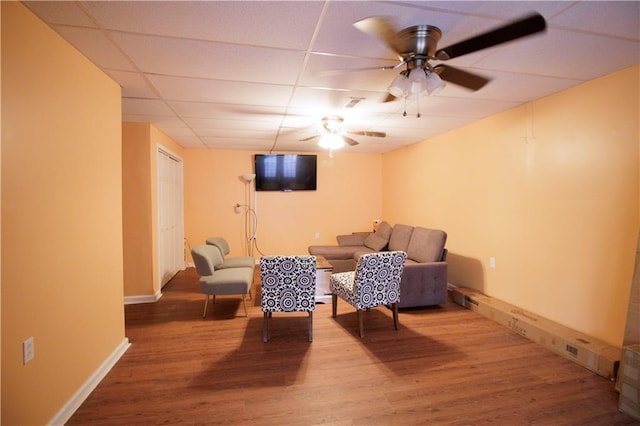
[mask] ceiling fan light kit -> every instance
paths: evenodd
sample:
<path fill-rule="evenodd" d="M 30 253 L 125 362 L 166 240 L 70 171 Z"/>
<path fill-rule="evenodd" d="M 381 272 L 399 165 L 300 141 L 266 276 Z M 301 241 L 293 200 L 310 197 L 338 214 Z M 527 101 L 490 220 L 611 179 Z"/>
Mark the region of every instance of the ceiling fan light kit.
<path fill-rule="evenodd" d="M 420 68 L 413 68 L 415 69 L 402 71 L 393 81 L 387 89 L 389 93 L 398 98 L 406 98 L 412 95 L 421 96 L 433 95 L 443 89 L 445 85 L 440 76 L 432 70 L 428 70 Z"/>
<path fill-rule="evenodd" d="M 345 142 L 341 135 L 334 133 L 329 133 L 321 136 L 318 142 L 318 146 L 324 149 L 333 150 L 342 148 L 345 144 Z"/>

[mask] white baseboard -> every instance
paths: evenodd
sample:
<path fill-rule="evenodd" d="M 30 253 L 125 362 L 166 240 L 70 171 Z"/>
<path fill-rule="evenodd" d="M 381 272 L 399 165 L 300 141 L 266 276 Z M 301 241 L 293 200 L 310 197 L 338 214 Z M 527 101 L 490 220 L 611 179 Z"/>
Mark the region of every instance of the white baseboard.
<path fill-rule="evenodd" d="M 162 295 L 161 290 L 152 295 L 127 296 L 124 299 L 124 304 L 127 305 L 132 304 L 153 303 L 157 302 Z"/>
<path fill-rule="evenodd" d="M 125 337 L 118 347 L 112 353 L 89 378 L 71 398 L 47 424 L 50 425 L 64 425 L 81 405 L 127 350 L 130 346 L 129 340 Z"/>

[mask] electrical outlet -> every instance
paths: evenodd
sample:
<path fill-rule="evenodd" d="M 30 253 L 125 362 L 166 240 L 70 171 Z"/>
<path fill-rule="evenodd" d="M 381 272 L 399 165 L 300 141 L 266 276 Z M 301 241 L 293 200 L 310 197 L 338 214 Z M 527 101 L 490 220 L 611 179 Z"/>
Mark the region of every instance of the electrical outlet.
<path fill-rule="evenodd" d="M 490 269 L 491 268 L 496 268 L 496 261 L 495 257 L 490 257 L 489 262 Z"/>
<path fill-rule="evenodd" d="M 315 233 L 315 239 L 319 239 L 320 237 L 320 233 L 321 232 L 317 231 Z"/>
<path fill-rule="evenodd" d="M 34 337 L 30 337 L 24 341 L 23 342 L 23 364 L 26 364 L 34 358 Z"/>

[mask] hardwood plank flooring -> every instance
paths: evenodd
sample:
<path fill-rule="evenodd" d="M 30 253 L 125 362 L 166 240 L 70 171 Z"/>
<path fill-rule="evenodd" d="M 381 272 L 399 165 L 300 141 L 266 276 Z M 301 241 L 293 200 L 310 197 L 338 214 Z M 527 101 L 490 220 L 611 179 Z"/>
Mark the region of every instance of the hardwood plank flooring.
<path fill-rule="evenodd" d="M 269 343 L 262 343 L 262 313 L 260 309 L 258 274 L 254 282 L 254 296 L 248 303 L 249 317 L 244 317 L 239 296 L 220 297 L 202 320 L 204 297 L 199 291 L 198 278 L 194 268 L 179 273 L 163 290 L 163 297 L 155 304 L 126 305 L 126 334 L 133 345 L 67 423 L 71 425 L 191 424 L 260 425 L 386 425 L 465 424 L 616 425 L 639 424 L 617 409 L 618 396 L 613 383 L 481 316 L 451 302 L 439 308 L 400 311 L 400 331 L 394 331 L 391 311 L 381 307 L 365 313 L 365 339 L 359 339 L 355 310 L 340 301 L 337 319 L 331 318 L 331 304 L 318 305 L 314 314 L 314 342 L 307 342 L 306 313 L 273 314 Z"/>

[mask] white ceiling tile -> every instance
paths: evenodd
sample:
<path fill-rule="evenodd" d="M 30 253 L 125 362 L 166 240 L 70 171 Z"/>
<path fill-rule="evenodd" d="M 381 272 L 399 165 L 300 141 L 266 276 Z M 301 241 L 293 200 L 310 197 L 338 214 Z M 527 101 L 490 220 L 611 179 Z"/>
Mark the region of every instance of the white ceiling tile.
<path fill-rule="evenodd" d="M 302 67 L 304 52 L 298 51 L 249 46 L 243 46 L 205 41 L 117 33 L 113 36 L 129 57 L 133 59 L 142 72 L 178 76 L 278 84 L 294 84 Z M 258 65 L 269 64 L 268 68 Z"/>
<path fill-rule="evenodd" d="M 604 36 L 625 38 L 640 41 L 640 2 L 636 1 L 583 1 L 572 3 L 570 8 L 549 19 L 550 25 L 562 27 L 588 33 L 596 33 Z"/>
<path fill-rule="evenodd" d="M 286 107 L 282 106 L 280 107 L 257 105 L 248 105 L 246 104 L 240 105 L 204 102 L 176 101 L 168 102 L 174 110 L 182 116 L 189 118 L 202 118 L 207 119 L 212 118 L 253 121 L 271 121 L 276 120 L 285 113 Z"/>
<path fill-rule="evenodd" d="M 491 77 L 491 81 L 478 91 L 472 92 L 465 88 L 456 85 L 452 83 L 447 83 L 446 87 L 436 96 L 472 98 L 475 99 L 498 100 L 513 102 L 526 102 L 558 92 L 565 89 L 582 83 L 582 80 L 573 80 L 562 78 L 543 76 L 523 73 L 521 74 L 498 71 L 479 71 L 480 75 Z M 473 69 L 466 69 L 469 71 L 476 71 Z"/>
<path fill-rule="evenodd" d="M 185 141 L 184 143 L 191 147 L 203 147 L 205 146 L 202 140 L 195 135 L 189 128 L 185 127 L 178 127 L 170 125 L 164 125 L 160 124 L 155 126 L 162 132 L 169 137 L 175 140 Z"/>
<path fill-rule="evenodd" d="M 516 46 L 512 45 L 503 49 L 499 49 L 476 64 L 478 67 L 530 74 L 553 76 L 569 79 L 586 81 L 629 66 L 638 63 L 640 59 L 640 42 L 615 39 L 595 35 L 578 33 L 557 29 L 551 29 L 542 37 L 538 37 L 528 45 L 529 40 L 524 40 Z M 549 52 L 562 52 L 554 55 L 554 60 L 549 60 Z"/>
<path fill-rule="evenodd" d="M 241 104 L 248 102 L 259 105 L 275 105 L 286 106 L 291 96 L 292 86 L 285 86 L 250 83 L 243 83 L 232 81 L 199 79 L 154 75 L 149 75 L 148 78 L 165 99 L 176 101 L 214 102 L 218 103 Z"/>
<path fill-rule="evenodd" d="M 95 19 L 105 28 L 129 32 L 216 41 L 261 46 L 275 46 L 294 49 L 306 49 L 312 35 L 324 2 L 294 2 L 246 1 L 182 1 L 166 2 L 160 1 L 150 2 L 128 1 L 90 1 L 83 4 Z"/>
<path fill-rule="evenodd" d="M 262 139 L 273 140 L 277 134 L 277 129 L 266 131 L 262 129 L 249 130 L 245 129 L 221 128 L 194 128 L 193 130 L 195 134 L 202 138 L 227 138 L 236 140 L 243 139 L 250 139 L 257 140 Z"/>
<path fill-rule="evenodd" d="M 82 52 L 95 64 L 101 68 L 125 71 L 137 71 L 132 62 L 125 56 L 119 48 L 112 43 L 104 33 L 99 30 L 93 29 L 64 26 L 56 26 L 55 29 L 67 40 L 75 47 Z"/>
<path fill-rule="evenodd" d="M 164 101 L 160 100 L 130 98 L 123 98 L 122 105 L 122 109 L 123 115 L 127 115 L 131 114 L 138 115 L 146 115 L 150 116 L 154 115 L 163 116 L 175 116 L 174 112 L 170 109 Z"/>
<path fill-rule="evenodd" d="M 357 1 L 303 2 L 266 0 L 262 1 L 196 1 L 162 2 L 153 1 L 25 2 L 29 8 L 123 87 L 123 120 L 151 123 L 186 148 L 237 149 L 266 152 L 270 150 L 317 152 L 316 142 L 299 140 L 322 133 L 321 120 L 324 115 L 342 115 L 346 129 L 386 132 L 387 138 L 354 136 L 360 145 L 346 147 L 343 153 L 382 153 L 405 146 L 623 68 L 640 63 L 640 2 L 556 1 L 537 2 L 507 1 L 421 1 L 391 2 Z M 397 56 L 382 40 L 355 29 L 353 22 L 372 15 L 386 17 L 396 30 L 419 24 L 435 25 L 442 30 L 441 48 L 519 19 L 535 9 L 548 20 L 548 31 L 451 59 L 446 64 L 493 79 L 483 89 L 473 92 L 450 83 L 435 96 L 390 101 L 385 89 L 405 65 L 395 70 L 355 70 L 399 64 Z"/>
<path fill-rule="evenodd" d="M 270 149 L 273 143 L 271 140 L 257 139 L 259 140 L 246 138 L 240 139 L 223 138 L 213 137 L 203 137 L 202 140 L 206 146 L 213 147 L 220 149 L 229 149 L 252 150 L 266 151 Z"/>
<path fill-rule="evenodd" d="M 187 124 L 194 129 L 219 129 L 223 128 L 226 129 L 243 130 L 247 128 L 247 121 L 238 119 L 204 118 L 194 118 L 188 117 L 184 119 Z M 280 121 L 274 118 L 274 121 L 265 121 L 259 120 L 255 121 L 251 121 L 250 126 L 252 130 L 267 131 L 273 131 L 277 130 Z"/>
<path fill-rule="evenodd" d="M 175 116 L 169 116 L 149 114 L 140 115 L 138 114 L 123 114 L 123 121 L 128 122 L 151 122 L 157 127 L 162 127 L 183 128 L 187 128 L 184 123 L 179 117 Z"/>
<path fill-rule="evenodd" d="M 42 19 L 50 25 L 61 24 L 76 26 L 95 27 L 95 23 L 84 13 L 77 2 L 65 1 L 49 2 L 51 1 L 25 1 L 24 4 Z"/>
<path fill-rule="evenodd" d="M 158 98 L 158 95 L 156 94 L 151 86 L 141 73 L 133 72 L 111 70 L 110 68 L 104 71 L 117 82 L 122 88 L 122 96 L 132 98 L 145 98 L 149 99 Z"/>

